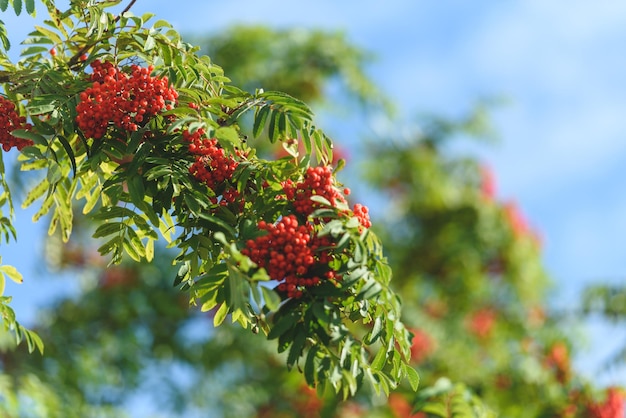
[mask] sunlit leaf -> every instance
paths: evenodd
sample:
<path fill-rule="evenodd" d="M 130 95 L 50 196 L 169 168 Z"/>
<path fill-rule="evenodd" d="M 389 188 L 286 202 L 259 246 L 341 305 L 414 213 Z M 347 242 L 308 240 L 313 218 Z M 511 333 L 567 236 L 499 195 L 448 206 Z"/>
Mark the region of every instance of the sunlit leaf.
<path fill-rule="evenodd" d="M 0 266 L 0 271 L 5 275 L 15 282 L 17 283 L 21 283 L 23 282 L 23 278 L 22 276 L 15 267 L 8 265 L 4 265 Z"/>

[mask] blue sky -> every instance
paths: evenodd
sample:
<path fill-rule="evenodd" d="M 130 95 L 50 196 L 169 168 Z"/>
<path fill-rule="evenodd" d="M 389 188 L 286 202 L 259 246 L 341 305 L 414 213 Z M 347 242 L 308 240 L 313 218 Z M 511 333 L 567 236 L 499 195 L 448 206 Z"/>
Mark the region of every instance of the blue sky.
<path fill-rule="evenodd" d="M 342 2 L 326 0 L 303 2 L 234 0 L 227 2 L 139 0 L 133 10 L 137 14 L 149 11 L 171 22 L 182 33 L 216 32 L 234 23 L 259 23 L 283 27 L 318 27 L 343 30 L 353 42 L 378 56 L 367 72 L 400 107 L 406 121 L 423 110 L 449 116 L 462 115 L 481 98 L 498 96 L 510 99 L 507 105 L 495 109 L 492 119 L 501 139 L 497 145 L 471 149 L 496 171 L 501 200 L 515 199 L 544 238 L 545 264 L 558 286 L 558 300 L 570 301 L 583 284 L 600 279 L 622 281 L 626 272 L 626 193 L 622 179 L 626 162 L 626 53 L 626 4 L 621 2 L 555 1 L 454 1 L 440 2 L 413 0 Z M 626 340 L 625 332 L 597 325 L 590 334 L 590 352 L 576 362 L 583 371 L 592 373 L 612 345 Z M 32 263 L 19 255 L 36 254 L 37 238 L 22 234 L 19 246 L 4 255 L 4 262 L 28 269 Z M 19 287 L 9 286 L 6 293 L 16 295 L 16 309 L 26 311 L 34 291 L 27 283 Z M 16 43 L 32 27 L 28 18 L 17 21 L 8 15 L 2 17 Z M 616 371 L 603 374 L 603 382 L 612 383 L 625 379 Z M 37 281 L 37 288 L 53 292 L 56 287 Z M 19 214 L 18 220 L 27 225 L 30 215 Z M 46 295 L 38 291 L 38 300 L 45 300 Z"/>

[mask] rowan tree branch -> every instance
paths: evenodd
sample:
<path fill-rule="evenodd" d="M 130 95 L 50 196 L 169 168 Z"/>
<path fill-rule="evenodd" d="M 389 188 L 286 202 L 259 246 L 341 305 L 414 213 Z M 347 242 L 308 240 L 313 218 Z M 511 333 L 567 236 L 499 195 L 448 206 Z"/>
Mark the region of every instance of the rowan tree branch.
<path fill-rule="evenodd" d="M 81 56 L 86 53 L 89 49 L 95 45 L 99 41 L 95 41 L 85 45 L 77 52 L 72 56 L 68 62 L 69 69 L 75 69 L 75 68 L 79 61 Z M 116 24 L 120 20 L 124 13 L 128 12 L 133 6 L 137 0 L 130 0 L 126 7 L 115 17 L 114 21 Z"/>
<path fill-rule="evenodd" d="M 131 0 L 129 3 L 115 19 L 115 22 L 118 22 L 122 15 L 130 10 L 137 0 Z"/>

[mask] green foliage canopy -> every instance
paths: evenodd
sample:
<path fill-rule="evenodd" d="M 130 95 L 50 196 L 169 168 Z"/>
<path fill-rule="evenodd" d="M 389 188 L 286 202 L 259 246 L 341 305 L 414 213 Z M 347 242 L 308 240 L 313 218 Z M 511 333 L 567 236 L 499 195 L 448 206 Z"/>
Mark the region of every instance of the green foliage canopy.
<path fill-rule="evenodd" d="M 136 261 L 153 259 L 155 240 L 164 239 L 179 252 L 173 261 L 180 266 L 174 282 L 205 310 L 215 310 L 214 325 L 220 325 L 226 318 L 278 341 L 278 350 L 287 352 L 286 364 L 303 371 L 308 383 L 321 389 L 327 384 L 347 397 L 366 382 L 388 393 L 405 375 L 416 388 L 418 376 L 409 363 L 409 334 L 400 321 L 400 303 L 389 286 L 391 275 L 379 241 L 360 215 L 349 208 L 332 173 L 323 196 L 311 179 L 313 190 L 302 190 L 311 176 L 312 152 L 322 167 L 332 160 L 332 141 L 314 124 L 313 115 L 307 104 L 283 92 L 258 90 L 252 93 L 235 86 L 208 56 L 201 56 L 166 21 L 151 22 L 152 15 L 134 16 L 130 10 L 133 2 L 114 14 L 120 1 L 95 2 L 75 0 L 63 12 L 51 1 L 43 1 L 49 17 L 27 37 L 19 62 L 12 63 L 4 50 L 0 54 L 5 96 L 21 120 L 2 127 L 13 135 L 3 145 L 19 147 L 21 169 L 38 180 L 27 194 L 23 206 L 40 203 L 34 221 L 50 214 L 50 235 L 59 230 L 64 241 L 70 240 L 76 206 L 96 223 L 94 237 L 105 239 L 98 250 L 115 264 L 126 256 Z M 325 242 L 311 247 L 306 267 L 287 277 L 270 277 L 265 268 L 241 253 L 263 235 L 260 225 L 284 226 L 290 217 L 308 231 L 310 242 Z M 252 114 L 254 136 L 266 135 L 270 143 L 284 142 L 291 156 L 276 160 L 260 159 L 239 129 L 239 119 Z M 42 347 L 39 338 L 16 323 L 4 298 L 4 325 L 15 330 L 18 340 L 25 334 L 30 347 Z M 287 197 L 287 185 L 295 185 L 293 193 L 310 198 L 310 211 L 299 210 Z M 8 186 L 2 176 L 3 200 L 10 221 L 13 210 Z M 272 288 L 290 277 L 299 297 Z M 370 330 L 358 335 L 351 330 L 351 323 L 371 324 Z M 15 234 L 9 220 L 0 225 L 6 238 Z M 19 281 L 19 276 L 10 266 L 3 266 L 3 273 Z M 274 238 L 270 248 L 281 248 L 284 242 Z M 27 12 L 35 13 L 33 2 L 26 2 Z M 16 13 L 21 11 L 21 2 L 12 1 Z M 331 273 L 326 281 L 313 275 Z M 4 32 L 0 32 L 5 48 L 9 45 Z M 305 153 L 298 154 L 298 142 L 302 142 Z"/>

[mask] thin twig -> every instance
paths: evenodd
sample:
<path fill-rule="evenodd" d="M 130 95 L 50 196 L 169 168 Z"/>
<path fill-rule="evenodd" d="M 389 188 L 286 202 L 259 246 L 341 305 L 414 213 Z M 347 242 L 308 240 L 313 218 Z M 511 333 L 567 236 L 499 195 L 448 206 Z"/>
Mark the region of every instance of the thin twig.
<path fill-rule="evenodd" d="M 99 41 L 94 41 L 96 42 L 89 43 L 83 46 L 77 53 L 72 56 L 68 62 L 69 69 L 75 69 L 82 55 L 84 54 L 95 45 Z M 127 6 L 114 18 L 114 23 L 118 23 L 122 16 L 131 9 L 137 0 L 130 0 Z"/>
<path fill-rule="evenodd" d="M 116 17 L 114 21 L 117 22 L 118 22 L 123 14 L 129 11 L 136 2 L 138 0 L 131 0 L 129 3 L 120 14 Z"/>

